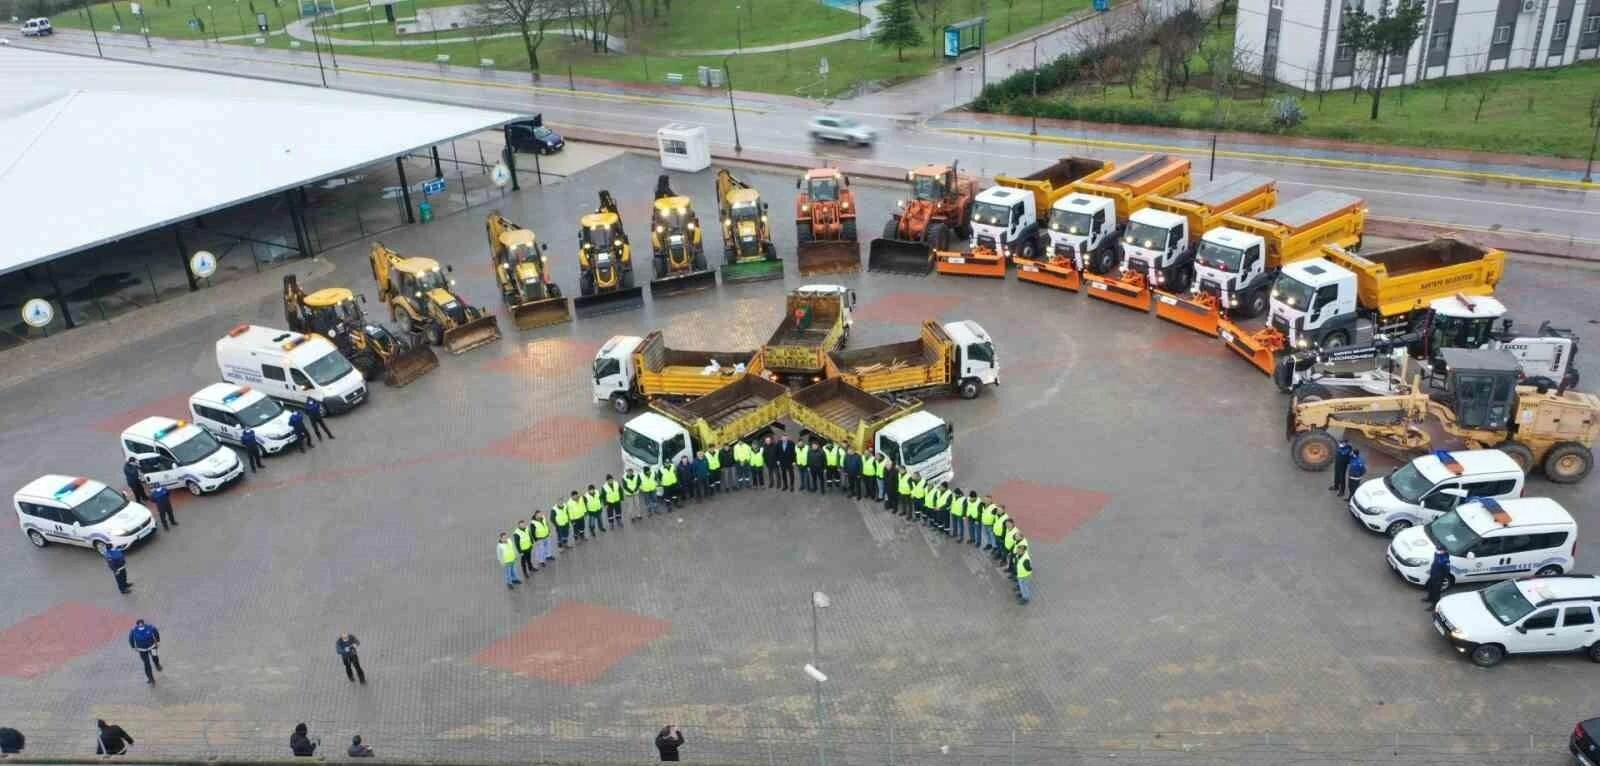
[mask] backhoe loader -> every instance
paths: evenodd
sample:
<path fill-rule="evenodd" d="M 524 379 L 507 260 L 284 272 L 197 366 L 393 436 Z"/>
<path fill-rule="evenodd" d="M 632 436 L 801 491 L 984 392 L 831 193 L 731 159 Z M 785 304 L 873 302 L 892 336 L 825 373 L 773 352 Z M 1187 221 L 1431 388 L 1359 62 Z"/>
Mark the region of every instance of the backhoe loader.
<path fill-rule="evenodd" d="M 582 216 L 578 233 L 580 280 L 580 296 L 574 299 L 574 312 L 581 317 L 640 308 L 643 304 L 643 288 L 634 287 L 630 245 L 615 201 L 608 190 L 600 190 L 598 206 L 594 212 Z"/>
<path fill-rule="evenodd" d="M 926 165 L 909 172 L 907 178 L 910 185 L 911 199 L 899 201 L 899 209 L 884 227 L 883 237 L 870 242 L 868 265 L 869 271 L 925 276 L 935 268 L 935 251 L 948 251 L 953 239 L 967 239 L 971 233 L 971 215 L 976 190 L 976 178 L 959 172 L 955 164 L 947 165 Z"/>
<path fill-rule="evenodd" d="M 727 169 L 719 169 L 716 176 L 716 185 L 719 204 L 724 251 L 721 273 L 723 283 L 749 282 L 782 279 L 784 274 L 783 262 L 779 260 L 768 223 L 767 206 L 756 189 L 734 176 Z"/>
<path fill-rule="evenodd" d="M 366 299 L 343 287 L 326 288 L 307 294 L 298 284 L 294 274 L 286 274 L 283 279 L 283 300 L 287 328 L 294 332 L 320 335 L 331 342 L 369 381 L 381 377 L 390 386 L 403 386 L 438 367 L 438 360 L 432 349 L 408 332 L 396 332 L 381 324 L 367 320 L 359 304 Z"/>
<path fill-rule="evenodd" d="M 442 269 L 438 261 L 423 257 L 405 257 L 375 241 L 370 250 L 370 263 L 373 275 L 379 286 L 379 298 L 389 306 L 392 319 L 409 327 L 410 331 L 421 334 L 431 345 L 441 345 L 455 355 L 498 340 L 501 336 L 496 316 L 468 303 L 452 290 L 454 282 L 445 275 L 448 267 Z"/>
<path fill-rule="evenodd" d="M 797 268 L 802 276 L 857 272 L 861 269 L 857 229 L 857 210 L 848 177 L 836 168 L 815 168 L 807 171 L 797 182 L 796 214 Z"/>
<path fill-rule="evenodd" d="M 1293 462 L 1303 470 L 1322 471 L 1334 462 L 1336 443 L 1333 431 L 1360 434 L 1379 447 L 1398 454 L 1437 449 L 1501 449 L 1527 471 L 1542 467 L 1547 478 L 1556 483 L 1576 483 L 1589 473 L 1593 464 L 1592 448 L 1600 433 L 1600 397 L 1590 394 L 1517 384 L 1521 371 L 1517 359 L 1506 350 L 1445 349 L 1434 367 L 1434 376 L 1425 384 L 1419 375 L 1404 394 L 1323 399 L 1297 398 L 1288 410 L 1286 426 Z"/>
<path fill-rule="evenodd" d="M 495 210 L 488 215 L 486 223 L 491 259 L 502 298 L 518 330 L 527 330 L 571 321 L 570 311 L 558 285 L 551 280 L 546 255 L 547 245 L 538 241 L 534 233 L 508 220 Z"/>
<path fill-rule="evenodd" d="M 661 174 L 658 178 L 651 212 L 650 233 L 655 278 L 651 282 L 651 292 L 656 299 L 716 285 L 716 273 L 708 267 L 704 251 L 702 227 L 689 197 L 676 194 L 671 187 L 669 175 Z"/>

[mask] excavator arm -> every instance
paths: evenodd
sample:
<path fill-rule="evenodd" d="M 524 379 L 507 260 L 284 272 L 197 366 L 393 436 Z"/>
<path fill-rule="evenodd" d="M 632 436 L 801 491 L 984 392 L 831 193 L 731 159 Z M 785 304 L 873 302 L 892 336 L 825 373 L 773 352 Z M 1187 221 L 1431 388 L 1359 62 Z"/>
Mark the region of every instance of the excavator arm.
<path fill-rule="evenodd" d="M 305 333 L 305 315 L 304 300 L 306 293 L 298 285 L 295 274 L 285 274 L 283 278 L 283 301 L 287 328 L 293 332 Z"/>
<path fill-rule="evenodd" d="M 676 196 L 670 185 L 670 177 L 666 174 L 662 174 L 658 176 L 654 194 L 654 199 L 662 199 L 668 197 Z"/>
<path fill-rule="evenodd" d="M 369 258 L 373 276 L 378 285 L 380 302 L 389 303 L 395 297 L 396 292 L 391 281 L 391 271 L 394 263 L 400 259 L 399 254 L 378 242 L 374 242 L 370 250 Z"/>

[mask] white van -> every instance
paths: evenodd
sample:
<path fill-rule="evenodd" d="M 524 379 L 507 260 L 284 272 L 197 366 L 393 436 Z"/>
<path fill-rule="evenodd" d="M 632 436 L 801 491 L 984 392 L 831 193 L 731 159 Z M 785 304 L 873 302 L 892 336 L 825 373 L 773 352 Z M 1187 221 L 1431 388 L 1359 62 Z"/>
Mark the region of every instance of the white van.
<path fill-rule="evenodd" d="M 224 443 L 241 445 L 244 429 L 253 429 L 263 452 L 274 454 L 296 444 L 296 435 L 289 422 L 291 413 L 276 400 L 250 387 L 226 383 L 214 383 L 195 393 L 189 403 L 193 422 Z"/>
<path fill-rule="evenodd" d="M 1466 498 L 1507 499 L 1520 496 L 1524 490 L 1525 474 L 1508 454 L 1498 449 L 1485 449 L 1450 452 L 1440 451 L 1418 457 L 1386 476 L 1370 479 L 1361 484 L 1353 494 L 1349 503 L 1350 513 L 1369 530 L 1384 533 L 1392 537 L 1407 528 L 1428 522 L 1453 509 Z"/>
<path fill-rule="evenodd" d="M 192 424 L 159 416 L 153 416 L 144 419 L 126 429 L 120 437 L 124 456 L 136 459 L 143 478 L 149 486 L 185 487 L 195 496 L 219 490 L 244 475 L 244 466 L 235 452 L 219 443 L 210 433 Z"/>
<path fill-rule="evenodd" d="M 1452 594 L 1441 598 L 1434 610 L 1434 628 L 1459 652 L 1481 667 L 1493 666 L 1510 654 L 1555 654 L 1586 653 L 1591 661 L 1600 662 L 1600 635 L 1597 631 L 1597 610 L 1600 606 L 1600 579 L 1591 574 L 1530 578 L 1501 582 L 1476 592 Z"/>
<path fill-rule="evenodd" d="M 367 389 L 364 378 L 337 349 L 333 344 L 320 336 L 306 335 L 254 325 L 240 325 L 216 342 L 217 363 L 226 382 L 249 385 L 262 392 L 296 406 L 303 406 L 308 400 L 317 399 L 326 413 L 337 414 L 348 411 L 366 399 Z"/>
<path fill-rule="evenodd" d="M 1451 572 L 1443 584 L 1447 588 L 1456 583 L 1485 582 L 1516 578 L 1531 574 L 1546 577 L 1571 571 L 1575 560 L 1578 527 L 1570 514 L 1556 501 L 1546 498 L 1517 498 L 1499 501 L 1487 499 L 1464 504 L 1422 527 L 1409 528 L 1396 535 L 1385 553 L 1389 566 L 1407 582 L 1420 586 L 1426 583 L 1435 545 L 1442 545 L 1451 555 Z"/>
<path fill-rule="evenodd" d="M 53 26 L 48 18 L 39 17 L 27 20 L 21 24 L 20 31 L 24 37 L 53 36 Z"/>
<path fill-rule="evenodd" d="M 103 554 L 108 547 L 126 547 L 154 533 L 156 528 L 152 513 L 144 506 L 130 501 L 126 495 L 88 478 L 57 475 L 43 475 L 28 484 L 14 494 L 14 504 L 21 530 L 35 547 L 44 547 L 51 541 L 93 548 Z"/>

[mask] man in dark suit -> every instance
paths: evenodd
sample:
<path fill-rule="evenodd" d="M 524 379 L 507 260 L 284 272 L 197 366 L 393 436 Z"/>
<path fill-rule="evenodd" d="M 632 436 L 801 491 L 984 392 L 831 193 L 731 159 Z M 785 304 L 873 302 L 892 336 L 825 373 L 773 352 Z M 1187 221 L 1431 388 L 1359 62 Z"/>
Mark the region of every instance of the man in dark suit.
<path fill-rule="evenodd" d="M 795 489 L 795 474 L 796 446 L 786 433 L 778 444 L 777 463 L 780 469 L 781 489 L 792 493 Z"/>
<path fill-rule="evenodd" d="M 760 448 L 762 449 L 767 480 L 767 486 L 774 489 L 779 489 L 782 472 L 779 462 L 781 451 L 777 442 L 773 440 L 772 436 L 768 435 L 764 439 Z"/>

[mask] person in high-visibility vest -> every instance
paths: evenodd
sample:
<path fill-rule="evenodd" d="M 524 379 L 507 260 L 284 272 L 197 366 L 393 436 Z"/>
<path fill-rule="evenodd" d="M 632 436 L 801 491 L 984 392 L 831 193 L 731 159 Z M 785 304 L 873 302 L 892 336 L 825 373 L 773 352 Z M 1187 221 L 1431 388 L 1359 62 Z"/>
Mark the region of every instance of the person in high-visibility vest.
<path fill-rule="evenodd" d="M 808 468 L 811 446 L 808 441 L 802 439 L 795 445 L 795 463 L 797 467 L 799 484 L 799 490 L 807 492 L 812 491 L 810 472 Z"/>
<path fill-rule="evenodd" d="M 923 508 L 925 518 L 930 527 L 937 526 L 941 532 L 945 526 L 938 516 L 938 502 L 940 495 L 940 489 L 938 485 L 928 483 L 924 497 Z"/>
<path fill-rule="evenodd" d="M 553 539 L 550 528 L 543 511 L 536 511 L 533 515 L 531 521 L 535 544 L 535 570 L 542 569 L 547 562 L 554 558 L 553 549 Z"/>
<path fill-rule="evenodd" d="M 1015 551 L 1015 547 L 1021 538 L 1021 531 L 1014 522 L 1008 520 L 1005 533 L 1002 539 L 1005 554 L 1003 567 L 1010 577 L 1013 571 Z"/>
<path fill-rule="evenodd" d="M 588 532 L 591 537 L 597 537 L 604 528 L 602 515 L 604 504 L 601 494 L 594 484 L 589 484 L 584 495 L 584 516 Z"/>
<path fill-rule="evenodd" d="M 949 535 L 951 523 L 950 514 L 950 505 L 953 498 L 953 493 L 948 482 L 941 482 L 931 507 L 937 529 Z"/>
<path fill-rule="evenodd" d="M 994 525 L 995 518 L 998 514 L 999 508 L 990 498 L 984 498 L 981 505 L 981 510 L 979 518 L 979 525 L 980 551 L 988 551 L 992 548 L 994 540 L 992 529 Z"/>
<path fill-rule="evenodd" d="M 710 494 L 719 494 L 722 488 L 722 468 L 720 451 L 714 448 L 704 452 L 708 468 L 708 485 Z"/>
<path fill-rule="evenodd" d="M 765 452 L 761 443 L 757 442 L 751 444 L 749 448 L 750 452 L 749 465 L 752 477 L 752 486 L 757 487 L 765 487 L 766 481 L 765 475 L 766 461 Z"/>
<path fill-rule="evenodd" d="M 1017 535 L 1015 544 L 1013 548 L 1009 576 L 1014 581 L 1018 579 L 1017 565 L 1020 559 L 1021 553 L 1021 549 L 1026 547 L 1029 541 L 1027 537 L 1021 532 L 1020 528 L 1016 528 Z"/>
<path fill-rule="evenodd" d="M 1023 543 L 1017 547 L 1018 555 L 1016 570 L 1016 578 L 1019 600 L 1019 604 L 1026 605 L 1032 600 L 1032 585 L 1031 581 L 1033 570 L 1027 544 Z"/>
<path fill-rule="evenodd" d="M 825 478 L 826 485 L 839 486 L 841 477 L 840 472 L 844 456 L 842 448 L 830 442 L 824 446 Z"/>
<path fill-rule="evenodd" d="M 586 511 L 586 504 L 575 489 L 571 493 L 566 505 L 568 521 L 572 529 L 572 539 L 574 546 L 585 539 L 584 518 Z"/>
<path fill-rule="evenodd" d="M 678 493 L 680 466 L 666 461 L 662 467 L 659 483 L 661 491 L 662 505 L 661 511 L 671 512 Z"/>
<path fill-rule="evenodd" d="M 908 509 L 908 518 L 919 521 L 926 521 L 925 517 L 924 501 L 927 490 L 926 482 L 916 471 L 911 474 L 911 505 Z"/>
<path fill-rule="evenodd" d="M 652 465 L 646 467 L 640 478 L 640 492 L 643 499 L 645 515 L 655 515 L 659 509 L 660 499 L 659 476 L 660 472 L 657 466 Z M 643 517 L 635 516 L 636 520 Z"/>
<path fill-rule="evenodd" d="M 616 529 L 622 525 L 622 512 L 623 486 L 611 474 L 607 474 L 601 488 L 602 492 L 602 498 L 605 508 L 605 529 Z"/>
<path fill-rule="evenodd" d="M 966 523 L 968 534 L 968 542 L 975 547 L 979 544 L 979 523 L 981 503 L 979 496 L 975 489 L 969 492 L 966 507 Z"/>
<path fill-rule="evenodd" d="M 567 514 L 567 503 L 559 499 L 552 507 L 552 518 L 556 526 L 558 548 L 569 548 L 570 526 L 569 518 Z"/>
<path fill-rule="evenodd" d="M 530 577 L 535 570 L 532 559 L 534 545 L 532 532 L 526 521 L 519 521 L 517 526 L 512 531 L 512 538 L 518 552 L 522 577 Z"/>
<path fill-rule="evenodd" d="M 1005 551 L 1003 544 L 1004 535 L 1010 522 L 1010 518 L 1003 505 L 999 505 L 995 517 L 995 522 L 991 528 L 992 536 L 991 556 L 998 561 L 1004 559 Z"/>
<path fill-rule="evenodd" d="M 497 560 L 503 567 L 504 571 L 505 583 L 508 589 L 513 589 L 522 582 L 517 576 L 517 565 L 518 555 L 515 545 L 508 537 L 508 533 L 502 531 L 499 534 L 497 546 Z"/>
<path fill-rule="evenodd" d="M 751 486 L 750 467 L 751 451 L 749 445 L 742 441 L 737 441 L 733 446 L 733 451 L 735 463 L 736 484 L 735 488 L 740 489 Z"/>
<path fill-rule="evenodd" d="M 956 487 L 953 491 L 953 495 L 949 508 L 949 513 L 951 520 L 951 534 L 959 542 L 963 540 L 965 536 L 966 520 L 965 522 L 967 500 L 960 489 Z"/>
<path fill-rule="evenodd" d="M 641 476 L 631 468 L 625 471 L 622 481 L 623 492 L 625 500 L 632 508 L 630 515 L 637 521 L 642 515 L 641 506 L 644 501 L 640 495 L 641 485 Z"/>
<path fill-rule="evenodd" d="M 892 510 L 898 515 L 908 516 L 914 487 L 913 478 L 915 473 L 897 469 L 896 491 L 894 497 Z"/>

